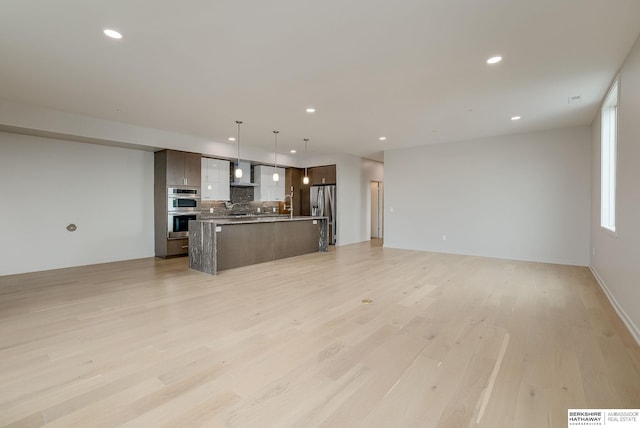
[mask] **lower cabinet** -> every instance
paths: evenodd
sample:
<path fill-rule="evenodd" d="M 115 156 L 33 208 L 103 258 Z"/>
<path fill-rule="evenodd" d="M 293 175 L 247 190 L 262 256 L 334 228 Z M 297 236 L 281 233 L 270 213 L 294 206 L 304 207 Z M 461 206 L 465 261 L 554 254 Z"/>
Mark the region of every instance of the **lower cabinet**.
<path fill-rule="evenodd" d="M 167 257 L 171 256 L 186 255 L 188 254 L 189 246 L 189 242 L 188 238 L 183 239 L 167 239 Z"/>
<path fill-rule="evenodd" d="M 321 231 L 322 225 L 315 221 L 280 221 L 278 222 L 264 222 L 221 225 L 221 230 L 216 233 L 215 254 L 217 271 L 311 253 L 320 251 Z"/>

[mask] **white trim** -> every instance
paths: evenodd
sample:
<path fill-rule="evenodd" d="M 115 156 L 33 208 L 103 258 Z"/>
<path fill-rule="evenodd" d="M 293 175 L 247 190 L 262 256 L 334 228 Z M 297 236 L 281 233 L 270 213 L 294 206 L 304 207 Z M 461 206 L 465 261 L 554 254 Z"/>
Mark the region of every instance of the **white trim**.
<path fill-rule="evenodd" d="M 632 335 L 638 344 L 640 346 L 640 329 L 637 327 L 619 304 L 595 268 L 591 264 L 589 268 L 603 291 L 607 297 L 609 301 L 615 310 L 629 330 Z"/>
<path fill-rule="evenodd" d="M 613 230 L 601 225 L 600 227 L 601 231 L 607 234 L 612 237 L 617 239 L 618 238 L 618 234 L 617 230 Z"/>
<path fill-rule="evenodd" d="M 618 99 L 619 89 L 618 80 L 616 77 L 601 106 L 601 136 L 600 140 L 601 152 L 601 166 L 600 170 L 601 180 L 601 204 L 600 224 L 602 228 L 616 234 L 617 204 L 617 194 L 618 134 Z"/>
<path fill-rule="evenodd" d="M 405 250 L 428 252 L 443 254 L 459 255 L 464 256 L 488 258 L 507 260 L 525 262 L 542 263 L 573 266 L 588 267 L 588 261 L 586 262 L 578 261 L 574 259 L 558 258 L 546 258 L 530 256 L 526 256 L 514 257 L 509 254 L 490 254 L 478 252 L 460 251 L 453 249 L 449 249 L 445 250 L 424 248 L 416 245 L 401 245 L 394 242 L 387 242 L 385 237 L 385 241 L 383 247 L 387 248 Z M 588 256 L 583 259 L 588 260 Z"/>

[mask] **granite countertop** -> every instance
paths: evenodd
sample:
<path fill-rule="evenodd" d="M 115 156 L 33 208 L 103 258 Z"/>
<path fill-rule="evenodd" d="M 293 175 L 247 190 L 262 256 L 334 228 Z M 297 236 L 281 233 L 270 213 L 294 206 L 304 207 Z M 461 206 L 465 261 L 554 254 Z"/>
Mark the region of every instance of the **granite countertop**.
<path fill-rule="evenodd" d="M 199 221 L 221 224 L 241 224 L 260 223 L 277 222 L 300 221 L 316 220 L 327 219 L 327 217 L 299 216 L 294 216 L 292 219 L 288 216 L 237 216 L 235 217 L 226 217 L 222 218 L 218 217 L 213 218 L 203 218 Z"/>
<path fill-rule="evenodd" d="M 200 215 L 200 220 L 214 220 L 235 219 L 258 218 L 268 218 L 289 217 L 289 214 L 267 213 L 251 213 L 247 214 L 225 215 L 203 214 Z"/>

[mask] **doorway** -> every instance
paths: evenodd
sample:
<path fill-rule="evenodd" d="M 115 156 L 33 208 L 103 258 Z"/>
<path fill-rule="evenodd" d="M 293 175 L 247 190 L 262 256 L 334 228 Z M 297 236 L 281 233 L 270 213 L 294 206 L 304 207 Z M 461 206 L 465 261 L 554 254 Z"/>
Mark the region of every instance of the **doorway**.
<path fill-rule="evenodd" d="M 383 204 L 383 182 L 373 181 L 371 183 L 371 232 L 370 230 L 371 239 L 383 239 L 383 215 L 384 211 Z"/>

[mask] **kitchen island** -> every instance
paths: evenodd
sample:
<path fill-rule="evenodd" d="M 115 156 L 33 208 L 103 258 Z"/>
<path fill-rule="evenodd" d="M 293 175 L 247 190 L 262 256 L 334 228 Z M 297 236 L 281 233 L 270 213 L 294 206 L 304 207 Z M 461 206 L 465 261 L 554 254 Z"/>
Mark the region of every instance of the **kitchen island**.
<path fill-rule="evenodd" d="M 189 268 L 214 275 L 221 270 L 265 262 L 315 252 L 328 252 L 328 217 L 270 217 L 248 216 L 236 218 L 217 218 L 189 221 Z"/>

